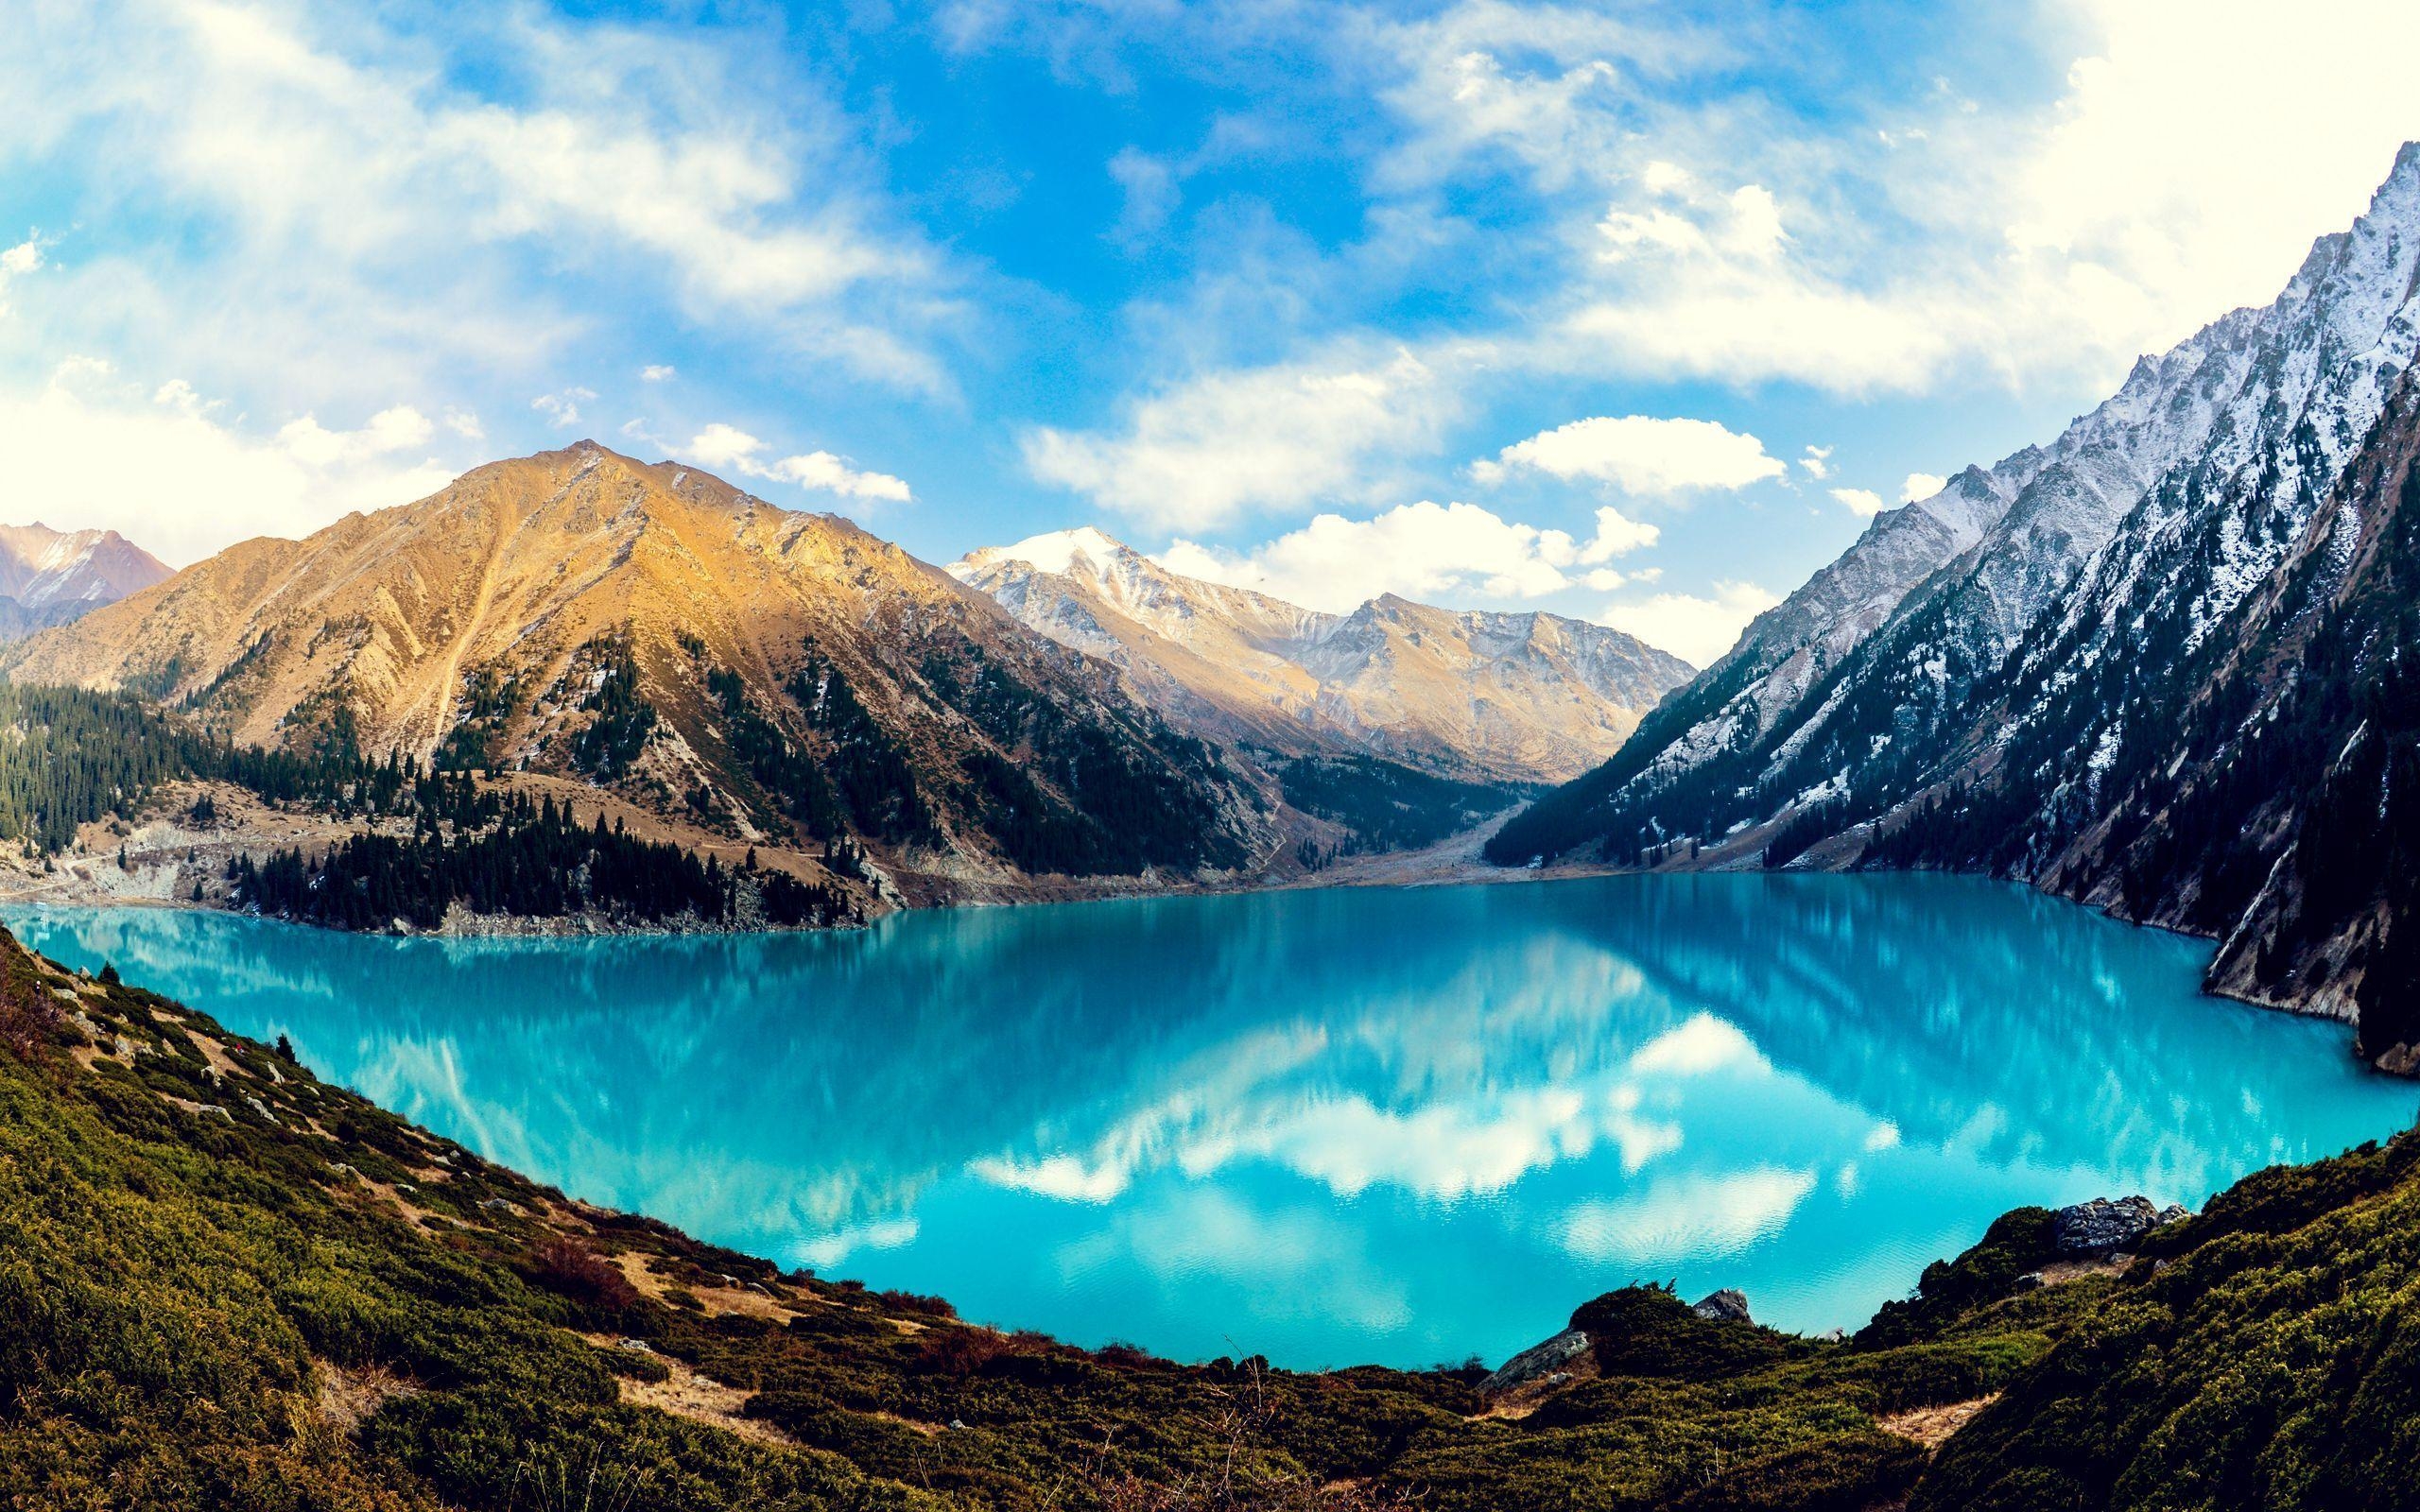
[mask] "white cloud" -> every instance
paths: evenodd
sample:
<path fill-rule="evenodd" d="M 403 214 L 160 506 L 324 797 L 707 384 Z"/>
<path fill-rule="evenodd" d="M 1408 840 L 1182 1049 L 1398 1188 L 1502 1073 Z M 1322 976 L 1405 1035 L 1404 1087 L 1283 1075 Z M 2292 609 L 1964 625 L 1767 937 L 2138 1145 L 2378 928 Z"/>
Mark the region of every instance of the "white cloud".
<path fill-rule="evenodd" d="M 769 475 L 787 480 L 808 490 L 826 491 L 852 498 L 898 503 L 911 502 L 910 487 L 899 476 L 851 468 L 844 459 L 828 451 L 820 450 L 807 454 L 785 457 L 769 465 Z"/>
<path fill-rule="evenodd" d="M 326 468 L 423 448 L 434 434 L 434 425 L 415 408 L 399 404 L 375 414 L 360 429 L 349 432 L 328 430 L 308 413 L 287 423 L 276 434 L 279 444 L 294 458 L 312 468 Z M 190 389 L 174 383 L 181 407 L 192 398 Z"/>
<path fill-rule="evenodd" d="M 1740 631 L 1757 614 L 1780 602 L 1779 596 L 1754 583 L 1720 580 L 1712 585 L 1712 596 L 1666 593 L 1638 603 L 1608 605 L 1598 620 L 1699 666 L 1708 665 L 1729 649 Z"/>
<path fill-rule="evenodd" d="M 1699 1075 L 1732 1067 L 1764 1067 L 1768 1064 L 1751 1039 L 1735 1025 L 1711 1014 L 1699 1013 L 1643 1045 L 1630 1058 L 1629 1069 L 1639 1075 L 1675 1077 Z"/>
<path fill-rule="evenodd" d="M 766 446 L 760 439 L 727 423 L 709 423 L 680 451 L 685 459 L 703 467 L 742 468 Z"/>
<path fill-rule="evenodd" d="M 1113 1160 L 1091 1166 L 1073 1154 L 1056 1153 L 1028 1161 L 1011 1157 L 982 1157 L 967 1163 L 968 1173 L 987 1184 L 1010 1190 L 1024 1191 L 1060 1200 L 1098 1204 L 1114 1200 L 1127 1190 L 1133 1173 L 1127 1164 Z"/>
<path fill-rule="evenodd" d="M 2127 351 L 2169 344 L 2230 307 L 2272 300 L 2319 233 L 2341 229 L 2363 207 L 2399 143 L 2420 136 L 2420 98 L 2410 90 L 2404 61 L 2420 49 L 2420 10 L 2398 0 L 2343 0 L 2290 27 L 2262 0 L 2066 0 L 2055 9 L 2087 36 L 2048 131 L 2024 143 L 2013 174 L 2005 232 L 2010 247 L 2074 271 L 2073 288 L 2102 312 L 2130 314 Z M 2106 276 L 2118 285 L 2103 292 L 2085 287 L 2085 279 Z"/>
<path fill-rule="evenodd" d="M 1104 507 L 1150 524 L 1175 530 L 1211 530 L 1249 513 L 1366 495 L 1373 463 L 1430 445 L 1458 403 L 1428 364 L 1401 349 L 1386 356 L 1357 363 L 1329 361 L 1217 372 L 1163 390 L 1130 406 L 1122 431 L 1113 434 L 1040 428 L 1027 434 L 1021 445 L 1027 469 L 1036 479 L 1079 492 Z"/>
<path fill-rule="evenodd" d="M 1943 476 L 1922 472 L 1910 472 L 1905 477 L 1899 496 L 1901 503 L 1911 503 L 1930 498 L 1946 488 L 1948 480 Z"/>
<path fill-rule="evenodd" d="M 642 381 L 649 383 L 661 383 L 671 379 L 676 376 L 676 369 L 673 366 L 665 364 L 652 364 L 642 367 L 639 375 Z"/>
<path fill-rule="evenodd" d="M 1597 417 L 1573 421 L 1501 449 L 1496 459 L 1475 462 L 1470 471 L 1480 482 L 1494 484 L 1517 470 L 1539 471 L 1566 481 L 1583 479 L 1607 484 L 1632 494 L 1653 495 L 1702 490 L 1734 490 L 1785 475 L 1786 467 L 1767 454 L 1756 437 L 1732 432 L 1720 423 L 1691 419 L 1660 419 L 1635 415 L 1620 418 Z"/>
<path fill-rule="evenodd" d="M 596 392 L 585 387 L 574 387 L 553 393 L 539 396 L 531 402 L 531 408 L 544 415 L 558 428 L 567 428 L 579 424 L 581 414 L 579 405 L 597 397 Z"/>
<path fill-rule="evenodd" d="M 39 270 L 43 266 L 44 260 L 41 241 L 29 236 L 26 240 L 0 250 L 0 319 L 13 313 L 9 298 L 9 285 L 16 280 Z"/>
<path fill-rule="evenodd" d="M 1767 1164 L 1730 1174 L 1678 1176 L 1650 1182 L 1638 1194 L 1581 1202 L 1566 1213 L 1561 1241 L 1567 1253 L 1599 1263 L 1654 1263 L 1734 1253 L 1778 1232 L 1817 1184 L 1814 1173 Z"/>
<path fill-rule="evenodd" d="M 1809 445 L 1805 448 L 1799 462 L 1800 467 L 1813 479 L 1820 481 L 1829 477 L 1833 470 L 1830 460 L 1836 448 Z"/>
<path fill-rule="evenodd" d="M 811 69 L 767 69 L 724 28 L 564 20 L 538 8 L 364 9 L 188 0 L 95 0 L 14 8 L 0 78 L 14 107 L 0 127 L 0 150 L 31 174 L 83 186 L 72 206 L 80 255 L 43 301 L 49 351 L 106 348 L 126 361 L 184 373 L 256 411 L 353 403 L 475 372 L 522 385 L 618 310 L 663 306 L 777 356 L 812 355 L 849 374 L 917 388 L 945 387 L 931 339 L 959 315 L 940 253 L 895 211 L 871 144 Z"/>
<path fill-rule="evenodd" d="M 882 1218 L 792 1245 L 788 1255 L 793 1264 L 814 1270 L 830 1270 L 842 1265 L 850 1256 L 869 1250 L 890 1250 L 907 1246 L 916 1240 L 921 1229 L 916 1218 Z"/>
<path fill-rule="evenodd" d="M 1456 602 L 1475 595 L 1497 600 L 1542 597 L 1573 586 L 1572 572 L 1655 543 L 1658 527 L 1631 521 L 1611 506 L 1597 510 L 1595 534 L 1584 542 L 1563 531 L 1510 522 L 1477 505 L 1421 501 L 1359 521 L 1323 512 L 1297 530 L 1244 552 L 1225 551 L 1180 539 L 1156 558 L 1174 572 L 1255 590 L 1306 607 L 1342 611 L 1389 592 L 1418 600 Z M 1600 583 L 1601 568 L 1580 578 L 1597 586 L 1616 586 L 1625 579 L 1618 573 Z"/>
<path fill-rule="evenodd" d="M 757 438 L 724 422 L 707 424 L 681 452 L 683 457 L 702 467 L 729 469 L 756 479 L 789 482 L 804 489 L 860 500 L 897 503 L 911 503 L 911 491 L 905 480 L 887 473 L 856 470 L 838 455 L 822 450 L 769 460 L 759 458 L 767 445 Z"/>
<path fill-rule="evenodd" d="M 1138 243 L 1161 230 L 1181 200 L 1181 190 L 1176 174 L 1167 163 L 1131 146 L 1123 148 L 1111 159 L 1107 169 L 1123 195 L 1122 208 L 1111 239 L 1130 245 Z"/>
<path fill-rule="evenodd" d="M 1530 359 L 1540 367 L 1666 377 L 1703 377 L 1738 385 L 1778 377 L 1844 393 L 1922 387 L 1961 350 L 2006 334 L 1971 291 L 1888 285 L 1862 288 L 1833 271 L 1838 260 L 1804 247 L 1786 228 L 1791 212 L 1761 185 L 1748 183 L 1724 195 L 1708 190 L 1673 191 L 1669 201 L 1614 207 L 1599 220 L 1598 266 L 1573 279 L 1564 313 L 1536 333 Z"/>
<path fill-rule="evenodd" d="M 1869 490 L 1842 487 L 1828 490 L 1832 498 L 1849 509 L 1852 513 L 1861 517 L 1873 517 L 1887 507 L 1879 495 Z"/>
<path fill-rule="evenodd" d="M 1379 160 L 1380 181 L 1387 186 L 1415 192 L 1478 165 L 1510 163 L 1549 194 L 1629 163 L 1638 138 L 1642 76 L 1670 77 L 1677 69 L 1720 56 L 1723 49 L 1707 36 L 1569 6 L 1512 4 L 1502 0 L 1461 0 L 1414 20 L 1371 26 L 1363 39 L 1399 69 L 1399 79 L 1381 96 L 1409 129 L 1407 138 Z M 1687 169 L 1659 159 L 1643 170 L 1658 185 L 1686 181 Z"/>
<path fill-rule="evenodd" d="M 389 406 L 354 430 L 331 430 L 308 415 L 264 438 L 217 419 L 224 406 L 205 399 L 182 379 L 146 386 L 122 380 L 109 365 L 86 359 L 63 364 L 47 384 L 26 396 L 0 395 L 0 454 L 9 456 L 14 496 L 40 502 L 43 517 L 55 527 L 113 527 L 171 563 L 183 564 L 255 534 L 300 537 L 351 510 L 385 507 L 421 498 L 443 487 L 458 471 L 424 454 L 430 423 L 409 405 Z"/>
<path fill-rule="evenodd" d="M 2420 43 L 2420 11 L 2393 0 L 2355 0 L 2286 30 L 2262 0 L 2043 0 L 2020 24 L 2044 48 L 1993 79 L 2066 72 L 2058 92 L 1997 89 L 1987 105 L 1945 79 L 1932 93 L 1866 100 L 1851 131 L 1795 112 L 1770 86 L 1800 60 L 1763 54 L 1737 27 L 1717 41 L 1682 24 L 1581 19 L 1564 9 L 1462 0 L 1425 22 L 1371 33 L 1373 50 L 1403 81 L 1381 94 L 1408 134 L 1379 163 L 1407 193 L 1510 169 L 1524 177 L 1552 230 L 1534 249 L 1542 266 L 1564 255 L 1561 276 L 1497 341 L 1526 366 L 1563 373 L 1703 378 L 1739 387 L 1780 378 L 1838 394 L 1928 390 L 1946 378 L 2102 387 L 2138 352 L 2163 349 L 2232 306 L 2273 299 L 2315 237 L 2357 215 L 2400 142 L 2420 135 L 2420 103 L 2396 70 Z"/>
<path fill-rule="evenodd" d="M 1615 507 L 1605 506 L 1595 510 L 1596 530 L 1591 540 L 1582 546 L 1577 559 L 1582 563 L 1598 563 L 1656 544 L 1662 536 L 1660 526 L 1629 519 Z"/>

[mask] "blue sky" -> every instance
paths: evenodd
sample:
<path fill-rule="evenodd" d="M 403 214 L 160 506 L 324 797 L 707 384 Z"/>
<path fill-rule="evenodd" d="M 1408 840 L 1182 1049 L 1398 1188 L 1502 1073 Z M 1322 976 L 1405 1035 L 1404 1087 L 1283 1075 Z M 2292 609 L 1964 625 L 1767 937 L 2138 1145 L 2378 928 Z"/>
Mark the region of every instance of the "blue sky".
<path fill-rule="evenodd" d="M 592 437 L 625 451 L 704 464 L 786 507 L 839 510 L 929 559 L 1089 522 L 1184 567 L 1335 608 L 1389 589 L 1460 607 L 1547 608 L 1616 624 L 1701 661 L 1921 481 L 2048 437 L 2106 392 L 2129 364 L 2233 305 L 2271 299 L 2316 235 L 2348 222 L 2420 118 L 2399 61 L 2420 52 L 2411 9 L 2055 0 L 2003 4 L 1308 4 L 1276 0 L 507 6 L 1 0 L 0 438 L 16 487 L 0 519 L 117 526 L 181 563 L 252 533 L 302 534 L 345 512 L 419 497 L 468 465 Z"/>

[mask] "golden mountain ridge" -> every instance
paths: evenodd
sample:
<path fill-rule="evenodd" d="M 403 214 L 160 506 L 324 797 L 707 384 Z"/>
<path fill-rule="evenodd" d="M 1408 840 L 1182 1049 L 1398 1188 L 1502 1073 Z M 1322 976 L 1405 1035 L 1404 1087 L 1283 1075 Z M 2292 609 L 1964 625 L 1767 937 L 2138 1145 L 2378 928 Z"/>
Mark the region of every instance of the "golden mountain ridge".
<path fill-rule="evenodd" d="M 1210 747 L 1173 734 L 1120 688 L 1111 669 L 1027 632 L 988 598 L 840 518 L 782 510 L 693 467 L 642 463 L 588 442 L 479 467 L 421 502 L 342 519 L 302 541 L 247 541 L 144 592 L 19 644 L 6 658 L 18 679 L 133 689 L 196 714 L 239 740 L 274 746 L 334 739 L 458 766 L 556 773 L 638 797 L 688 822 L 777 844 L 854 834 L 891 864 L 932 876 L 1233 869 L 1267 845 L 1262 808 Z"/>
<path fill-rule="evenodd" d="M 1662 696 L 1692 676 L 1690 665 L 1616 630 L 1545 611 L 1499 612 L 1443 610 L 1387 593 L 1342 614 L 1306 610 L 1252 591 L 1182 576 L 1091 526 L 971 553 L 947 570 L 992 595 L 1030 629 L 1118 665 L 1145 700 L 1175 722 L 1213 739 L 1243 741 L 1288 755 L 1345 751 L 1373 755 L 1452 777 L 1508 782 L 1565 782 L 1610 757 Z"/>

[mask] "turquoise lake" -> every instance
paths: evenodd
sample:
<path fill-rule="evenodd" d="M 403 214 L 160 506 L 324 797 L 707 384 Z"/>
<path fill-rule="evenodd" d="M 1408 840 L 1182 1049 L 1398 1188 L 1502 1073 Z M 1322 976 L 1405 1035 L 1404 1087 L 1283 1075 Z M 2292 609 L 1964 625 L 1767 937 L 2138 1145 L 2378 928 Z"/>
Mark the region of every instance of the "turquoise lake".
<path fill-rule="evenodd" d="M 288 1035 L 310 1067 L 538 1179 L 791 1266 L 949 1297 L 968 1317 L 1097 1344 L 1121 1338 L 1181 1359 L 1259 1352 L 1291 1366 L 1496 1359 L 1556 1330 L 1575 1303 L 1634 1279 L 1745 1290 L 1759 1319 L 1806 1332 L 1858 1324 L 2010 1206 L 2135 1193 L 2193 1204 L 2255 1167 L 2319 1157 L 2411 1125 L 2420 1089 L 2362 1072 L 2342 1028 L 2199 996 L 2204 944 L 2127 926 L 2018 887 L 1945 877 L 1650 877 L 1404 890 L 1345 889 L 909 914 L 849 935 L 506 942 L 359 937 L 206 913 L 0 909 L 28 945 L 189 1002 L 251 1037 Z"/>

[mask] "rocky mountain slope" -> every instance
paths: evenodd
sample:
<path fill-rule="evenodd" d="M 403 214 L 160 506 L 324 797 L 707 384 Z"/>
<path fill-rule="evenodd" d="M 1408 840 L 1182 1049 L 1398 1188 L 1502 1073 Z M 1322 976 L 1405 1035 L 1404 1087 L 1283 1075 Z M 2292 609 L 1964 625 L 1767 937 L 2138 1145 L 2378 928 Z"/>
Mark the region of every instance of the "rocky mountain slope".
<path fill-rule="evenodd" d="M 168 578 L 171 569 L 112 530 L 58 531 L 37 523 L 21 526 L 0 525 L 0 640 L 13 639 L 49 626 L 60 624 Z"/>
<path fill-rule="evenodd" d="M 1617 758 L 1507 825 L 1490 853 L 1502 863 L 1582 850 L 1612 859 L 1739 864 L 1888 862 L 1982 867 L 2225 940 L 2212 984 L 2245 996 L 2351 1015 L 2361 1008 L 2363 978 L 2412 894 L 2400 880 L 2389 775 L 2409 722 L 2397 679 L 2409 602 L 2400 480 L 2413 424 L 2408 372 L 2420 334 L 2420 148 L 2406 147 L 2366 214 L 2346 232 L 2322 238 L 2275 303 L 2228 314 L 2166 355 L 2141 361 L 2116 396 L 2062 435 L 1889 517 L 1655 715 Z M 2410 1060 L 2404 1025 L 2363 1022 L 2368 1054 Z M 2360 864 L 2313 869 L 2308 852 L 2342 841 L 2366 852 Z M 2348 805 L 2356 790 L 2379 800 L 2347 829 Z"/>
<path fill-rule="evenodd" d="M 150 589 L 14 647 L 7 664 L 20 680 L 130 688 L 194 713 L 240 743 L 402 753 L 445 767 L 552 774 L 739 838 L 857 850 L 935 885 L 1036 875 L 1194 871 L 1240 867 L 1267 844 L 1262 800 L 1204 744 L 1171 730 L 1125 695 L 1110 669 L 1027 632 L 990 600 L 838 518 L 783 511 L 699 471 L 669 463 L 648 466 L 584 441 L 562 450 L 481 467 L 420 503 L 347 518 L 302 541 L 248 541 Z"/>
<path fill-rule="evenodd" d="M 1687 664 L 1616 630 L 1548 613 L 1454 612 L 1383 595 L 1342 616 L 1305 610 L 1262 594 L 1177 575 L 1095 528 L 1085 527 L 971 553 L 948 571 L 993 596 L 1029 628 L 1118 666 L 1142 698 L 1176 724 L 1214 740 L 1249 743 L 1284 755 L 1355 753 L 1382 757 L 1445 776 L 1513 782 L 1566 781 L 1617 749 L 1648 709 L 1691 673 Z"/>

